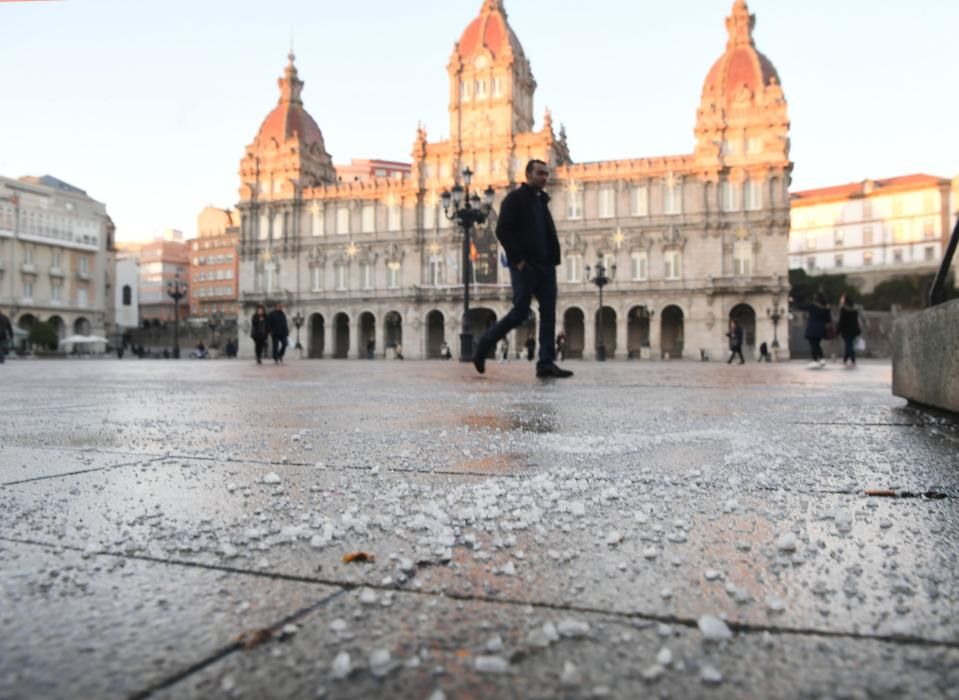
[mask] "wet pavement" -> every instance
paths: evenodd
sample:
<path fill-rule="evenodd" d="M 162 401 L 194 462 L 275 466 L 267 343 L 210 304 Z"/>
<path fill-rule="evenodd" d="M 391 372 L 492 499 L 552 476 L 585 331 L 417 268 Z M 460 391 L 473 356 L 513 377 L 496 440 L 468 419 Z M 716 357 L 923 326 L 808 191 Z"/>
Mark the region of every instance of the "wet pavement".
<path fill-rule="evenodd" d="M 959 424 L 915 410 L 890 394 L 890 368 L 882 363 L 809 372 L 802 364 L 733 366 L 693 363 L 570 363 L 577 375 L 571 382 L 538 381 L 527 363 L 490 364 L 484 378 L 456 362 L 296 362 L 258 367 L 244 362 L 38 361 L 5 364 L 0 380 L 0 698 L 410 697 L 415 698 L 558 697 L 959 698 Z M 344 563 L 344 554 L 365 552 L 372 561 Z"/>

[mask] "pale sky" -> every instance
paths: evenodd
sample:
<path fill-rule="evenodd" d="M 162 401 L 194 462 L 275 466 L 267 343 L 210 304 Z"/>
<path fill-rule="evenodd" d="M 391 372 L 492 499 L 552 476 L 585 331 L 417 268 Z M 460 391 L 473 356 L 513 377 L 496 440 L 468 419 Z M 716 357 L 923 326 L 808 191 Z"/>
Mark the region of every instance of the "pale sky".
<path fill-rule="evenodd" d="M 293 37 L 305 106 L 319 124 L 335 163 L 368 157 L 408 161 L 418 121 L 423 121 L 432 142 L 448 136 L 448 85 L 445 67 L 456 40 L 481 7 L 482 0 L 372 0 L 344 2 L 325 0 L 65 0 L 46 2 L 0 2 L 0 65 L 4 65 L 0 125 L 0 176 L 53 175 L 84 189 L 107 206 L 122 240 L 146 238 L 170 226 L 193 236 L 198 212 L 207 204 L 231 208 L 237 200 L 239 159 L 278 98 L 277 85 Z M 959 175 L 959 135 L 954 121 L 959 108 L 954 32 L 959 23 L 959 1 L 944 0 L 751 0 L 757 48 L 776 65 L 790 109 L 794 190 L 920 172 L 947 177 Z M 509 20 L 531 62 L 538 85 L 534 103 L 538 124 L 548 105 L 557 125 L 565 123 L 574 161 L 692 153 L 696 109 L 705 75 L 724 50 L 731 0 L 505 0 Z"/>

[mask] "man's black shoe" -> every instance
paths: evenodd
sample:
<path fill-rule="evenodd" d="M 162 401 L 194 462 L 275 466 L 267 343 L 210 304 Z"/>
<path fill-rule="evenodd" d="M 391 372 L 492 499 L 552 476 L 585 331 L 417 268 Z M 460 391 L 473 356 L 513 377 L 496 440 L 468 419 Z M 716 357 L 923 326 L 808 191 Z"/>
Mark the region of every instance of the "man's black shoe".
<path fill-rule="evenodd" d="M 472 362 L 475 368 L 479 374 L 484 374 L 485 372 L 486 352 L 478 348 L 474 350 L 474 354 Z"/>
<path fill-rule="evenodd" d="M 568 370 L 564 370 L 554 364 L 547 367 L 537 369 L 536 376 L 540 378 L 567 378 L 573 376 L 573 372 Z"/>

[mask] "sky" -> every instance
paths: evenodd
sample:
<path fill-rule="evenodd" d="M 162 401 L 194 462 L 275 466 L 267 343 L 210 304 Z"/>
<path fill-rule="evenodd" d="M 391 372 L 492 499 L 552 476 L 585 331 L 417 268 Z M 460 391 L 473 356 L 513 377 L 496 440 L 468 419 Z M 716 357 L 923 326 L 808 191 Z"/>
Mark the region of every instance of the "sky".
<path fill-rule="evenodd" d="M 318 123 L 337 165 L 358 157 L 409 161 L 417 123 L 422 121 L 432 142 L 449 136 L 447 65 L 454 43 L 481 8 L 482 0 L 332 2 L 328 0 L 52 0 L 0 3 L 0 62 L 5 68 L 0 103 L 0 176 L 53 175 L 79 187 L 107 205 L 121 240 L 145 239 L 171 227 L 193 236 L 199 211 L 208 204 L 229 208 L 237 202 L 239 160 L 278 98 L 277 84 L 293 42 L 306 107 Z M 959 3 L 954 0 L 751 0 L 757 48 L 775 64 L 790 108 L 794 190 L 920 172 L 946 177 L 959 176 L 959 96 L 953 30 L 959 23 Z M 574 161 L 692 153 L 696 109 L 705 75 L 725 48 L 729 0 L 505 0 L 509 21 L 529 57 L 538 86 L 534 100 L 538 125 L 547 106 L 556 124 L 565 124 Z"/>

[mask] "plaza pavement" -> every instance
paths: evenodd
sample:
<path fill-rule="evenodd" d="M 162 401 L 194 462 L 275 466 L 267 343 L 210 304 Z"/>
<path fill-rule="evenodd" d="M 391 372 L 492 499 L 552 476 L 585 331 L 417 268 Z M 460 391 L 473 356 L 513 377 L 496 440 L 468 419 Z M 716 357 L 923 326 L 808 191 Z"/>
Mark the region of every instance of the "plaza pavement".
<path fill-rule="evenodd" d="M 732 366 L 691 362 L 570 362 L 574 380 L 542 382 L 527 362 L 490 363 L 484 377 L 459 362 L 288 361 L 283 367 L 239 361 L 135 360 L 9 361 L 0 374 L 0 698 L 801 698 L 959 698 L 959 428 L 953 420 L 916 411 L 891 395 L 889 365 L 865 363 L 858 371 L 807 371 L 802 363 Z M 359 551 L 372 561 L 343 561 Z"/>

